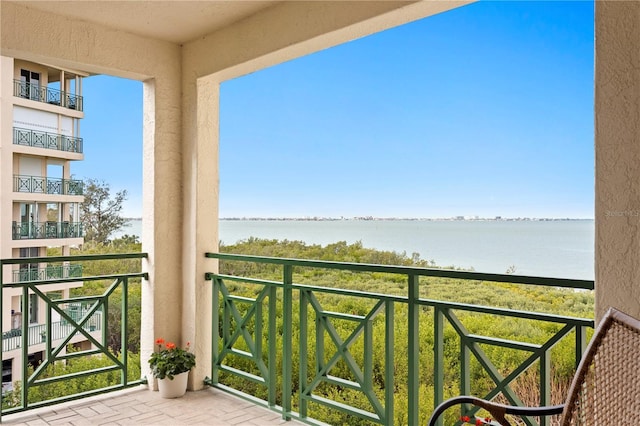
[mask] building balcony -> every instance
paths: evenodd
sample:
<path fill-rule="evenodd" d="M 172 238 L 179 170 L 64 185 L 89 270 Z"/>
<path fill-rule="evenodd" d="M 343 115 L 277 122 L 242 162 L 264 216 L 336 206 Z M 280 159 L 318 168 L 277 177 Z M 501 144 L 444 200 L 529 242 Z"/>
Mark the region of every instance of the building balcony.
<path fill-rule="evenodd" d="M 547 288 L 568 299 L 594 289 L 593 281 L 532 277 L 425 268 L 208 253 L 204 257 L 217 260 L 223 273 L 208 271 L 201 282 L 211 292 L 210 323 L 205 326 L 197 316 L 192 326 L 210 330 L 194 347 L 200 347 L 197 362 L 211 367 L 191 380 L 211 387 L 170 403 L 190 407 L 194 398 L 214 400 L 222 392 L 274 411 L 282 420 L 298 420 L 307 423 L 347 424 L 364 419 L 369 424 L 424 424 L 435 406 L 450 395 L 470 391 L 491 398 L 498 396 L 513 404 L 523 406 L 521 391 L 527 388 L 541 405 L 551 405 L 561 395 L 551 394 L 559 385 L 555 374 L 559 368 L 575 370 L 593 330 L 594 320 L 549 312 L 547 303 L 541 311 L 526 311 L 498 305 L 496 295 L 507 287 L 530 293 L 528 300 L 542 300 L 540 288 Z M 90 356 L 101 356 L 110 362 L 96 370 L 68 373 L 56 377 L 44 374 L 47 365 L 64 358 L 56 355 L 60 346 L 50 345 L 42 367 L 13 380 L 26 385 L 25 395 L 4 395 L 12 404 L 3 408 L 4 415 L 49 405 L 52 401 L 28 399 L 33 387 L 69 380 L 69 393 L 55 399 L 55 403 L 133 387 L 154 386 L 153 382 L 139 375 L 146 361 L 126 349 L 131 337 L 138 335 L 136 329 L 154 327 L 131 313 L 136 311 L 140 289 L 150 280 L 137 258 L 145 262 L 146 253 L 56 257 L 50 262 L 109 262 L 119 269 L 105 275 L 83 277 L 84 282 L 104 282 L 99 293 L 61 300 L 46 300 L 48 310 L 58 311 L 76 333 L 87 325 L 87 318 L 99 311 L 110 313 L 101 317 L 102 334 Z M 78 381 L 97 372 L 114 371 L 109 380 L 90 388 L 78 388 Z M 468 290 L 466 301 L 454 301 L 461 293 L 455 290 L 450 298 L 438 299 L 430 297 L 433 289 L 449 286 Z M 26 283 L 3 284 L 5 288 L 40 288 L 72 279 L 57 279 Z M 144 418 L 144 413 L 129 411 L 126 405 L 110 405 L 113 416 Z M 130 398 L 139 400 L 141 405 L 158 403 L 159 396 L 153 392 L 136 393 Z M 59 308 L 64 303 L 82 303 L 86 310 L 77 318 Z M 0 260 L 3 265 L 46 262 L 46 258 Z M 350 284 L 356 274 L 374 284 L 357 289 Z M 242 419 L 249 423 L 266 415 L 261 411 Z M 117 341 L 121 352 L 114 354 L 108 343 Z M 538 424 L 536 419 L 528 418 L 526 424 Z M 96 414 L 86 410 L 79 416 Z M 172 313 L 161 306 L 165 316 Z M 38 418 L 47 419 L 47 411 Z"/>
<path fill-rule="evenodd" d="M 83 195 L 83 188 L 84 184 L 82 180 L 77 180 L 57 178 L 50 178 L 37 176 L 19 175 L 14 175 L 14 192 L 46 194 L 53 195 Z"/>
<path fill-rule="evenodd" d="M 47 334 L 48 326 L 44 324 L 30 325 L 25 336 L 23 336 L 21 328 L 12 329 L 2 333 L 2 352 L 8 352 L 22 347 L 26 344 L 29 348 L 46 342 L 50 335 L 54 345 L 73 334 L 77 331 L 73 325 L 67 321 L 56 321 L 50 323 L 51 333 Z M 95 312 L 83 326 L 86 331 L 92 332 L 101 330 L 102 322 L 102 312 Z M 70 317 L 75 319 L 76 322 L 82 318 L 80 310 L 68 310 L 67 312 Z"/>
<path fill-rule="evenodd" d="M 75 137 L 58 134 L 19 128 L 14 127 L 13 143 L 17 145 L 48 149 L 76 153 L 83 153 L 83 139 L 80 137 Z"/>
<path fill-rule="evenodd" d="M 78 278 L 82 276 L 83 266 L 79 264 L 77 265 L 56 265 L 58 266 L 51 265 L 44 268 L 23 268 L 13 271 L 13 282 L 36 281 L 60 278 Z"/>
<path fill-rule="evenodd" d="M 78 95 L 72 94 L 37 84 L 24 82 L 20 80 L 14 80 L 14 96 L 54 105 L 61 106 L 72 110 L 83 111 L 83 97 Z"/>
<path fill-rule="evenodd" d="M 13 240 L 34 239 L 48 239 L 71 238 L 83 238 L 83 227 L 81 222 L 56 222 L 52 221 L 42 222 L 18 222 L 14 221 L 12 234 Z"/>

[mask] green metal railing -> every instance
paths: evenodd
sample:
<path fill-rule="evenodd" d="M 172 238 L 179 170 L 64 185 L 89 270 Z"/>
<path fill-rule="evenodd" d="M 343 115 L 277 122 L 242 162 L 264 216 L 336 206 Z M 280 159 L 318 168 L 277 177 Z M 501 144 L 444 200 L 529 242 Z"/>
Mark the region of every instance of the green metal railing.
<path fill-rule="evenodd" d="M 77 265 L 49 265 L 43 268 L 33 268 L 31 267 L 18 269 L 13 271 L 13 282 L 34 281 L 61 278 L 77 278 L 82 276 L 83 266 L 79 264 Z"/>
<path fill-rule="evenodd" d="M 20 80 L 14 80 L 14 96 L 28 99 L 59 106 L 79 111 L 83 111 L 83 97 L 81 96 L 50 88 L 39 84 L 24 82 Z"/>
<path fill-rule="evenodd" d="M 0 335 L 0 346 L 5 347 L 5 340 L 18 340 L 22 367 L 14 375 L 14 391 L 13 400 L 19 402 L 8 408 L 4 406 L 4 396 L 0 415 L 8 414 L 121 389 L 140 384 L 142 379 L 129 379 L 127 343 L 129 339 L 128 311 L 129 307 L 129 287 L 132 282 L 148 278 L 147 273 L 141 272 L 138 264 L 136 272 L 114 273 L 107 275 L 81 277 L 84 283 L 99 281 L 105 283 L 106 289 L 102 294 L 55 299 L 49 298 L 46 288 L 55 284 L 78 282 L 78 278 L 61 278 L 29 281 L 17 283 L 3 283 L 0 273 L 0 306 L 6 289 L 19 289 L 21 294 L 21 312 L 29 312 L 30 295 L 34 295 L 46 306 L 44 323 L 35 327 L 30 327 L 28 315 L 21 315 L 21 329 L 30 331 L 19 335 Z M 30 400 L 29 395 L 38 387 L 88 377 L 115 371 L 119 376 L 119 382 L 105 387 L 37 401 Z M 0 259 L 0 272 L 6 267 L 26 263 L 95 262 L 118 260 L 118 265 L 123 265 L 127 259 L 141 259 L 149 257 L 146 253 L 117 254 Z M 48 367 L 80 358 L 92 357 L 102 354 L 111 364 L 107 366 L 63 375 L 51 374 Z M 108 332 L 110 324 L 120 325 L 120 348 L 116 354 L 110 349 Z M 33 372 L 29 375 L 29 356 L 35 343 L 33 339 L 40 340 L 42 361 L 33 367 Z M 67 352 L 67 346 L 78 337 L 91 343 L 91 349 Z M 117 318 L 109 316 L 109 306 L 113 306 L 115 299 L 118 303 L 120 314 Z M 60 319 L 59 323 L 52 320 L 54 311 Z M 3 323 L 0 316 L 0 328 Z M 99 336 L 94 332 L 100 330 Z"/>
<path fill-rule="evenodd" d="M 14 192 L 35 193 L 58 195 L 83 195 L 83 181 L 79 180 L 56 178 L 51 178 L 38 176 L 18 175 L 14 175 Z"/>
<path fill-rule="evenodd" d="M 75 137 L 52 133 L 19 128 L 14 127 L 13 143 L 17 145 L 28 146 L 37 148 L 41 148 L 64 151 L 68 152 L 81 153 L 83 152 L 83 139 L 80 137 Z"/>
<path fill-rule="evenodd" d="M 83 226 L 81 222 L 56 222 L 52 221 L 42 222 L 16 222 L 14 221 L 12 225 L 12 234 L 13 240 L 30 239 L 45 239 L 68 238 L 79 238 L 83 236 Z"/>
<path fill-rule="evenodd" d="M 594 281 L 492 274 L 450 270 L 275 258 L 215 253 L 206 253 L 206 257 L 217 259 L 232 268 L 238 261 L 249 265 L 266 264 L 280 271 L 281 281 L 258 277 L 208 273 L 205 278 L 212 281 L 213 310 L 212 343 L 213 367 L 208 384 L 261 404 L 281 413 L 284 419 L 295 418 L 312 423 L 316 421 L 310 414 L 310 405 L 322 407 L 373 423 L 391 425 L 398 423 L 394 413 L 400 403 L 394 399 L 396 386 L 406 382 L 407 401 L 402 401 L 407 416 L 399 422 L 411 425 L 424 424 L 427 420 L 418 408 L 432 403 L 434 408 L 448 396 L 470 393 L 472 386 L 472 372 L 480 369 L 493 385 L 484 397 L 491 399 L 499 395 L 511 404 L 523 405 L 510 385 L 527 370 L 537 368 L 539 404 L 549 405 L 553 347 L 566 340 L 573 349 L 575 369 L 587 344 L 589 329 L 593 329 L 594 321 L 589 319 L 432 299 L 428 298 L 429 283 L 435 280 L 453 280 L 470 284 L 505 283 L 573 289 L 577 292 L 594 288 Z M 550 333 L 537 341 L 512 341 L 497 335 L 478 335 L 465 323 L 470 319 L 497 317 L 543 325 Z M 313 284 L 315 278 L 330 270 L 351 274 L 365 273 L 388 276 L 404 282 L 402 294 L 386 294 L 343 288 L 337 282 L 330 287 Z M 508 372 L 495 365 L 488 353 L 495 349 L 518 352 L 519 365 Z M 220 379 L 239 380 L 257 390 L 247 393 L 235 389 Z M 323 302 L 329 298 L 344 299 L 339 310 L 325 308 Z M 428 385 L 433 387 L 433 401 L 423 401 L 420 396 Z M 457 352 L 459 361 L 454 371 L 444 362 Z M 420 331 L 421 324 L 430 323 L 432 334 L 425 340 Z M 353 300 L 366 301 L 368 310 L 364 311 L 352 304 Z M 395 352 L 401 338 L 407 350 L 404 354 Z M 359 403 L 349 404 L 349 399 L 336 396 L 346 392 Z M 473 416 L 478 410 L 463 406 L 464 415 Z M 374 336 L 376 328 L 384 337 L 384 342 L 376 342 Z M 426 368 L 431 383 L 419 382 Z M 535 418 L 524 418 L 526 425 L 537 425 Z M 448 378 L 455 374 L 455 383 L 445 382 L 445 373 Z M 398 365 L 407 365 L 406 371 L 398 370 Z M 548 419 L 542 418 L 539 424 L 548 425 Z M 302 284 L 295 281 L 303 279 L 312 283 Z"/>

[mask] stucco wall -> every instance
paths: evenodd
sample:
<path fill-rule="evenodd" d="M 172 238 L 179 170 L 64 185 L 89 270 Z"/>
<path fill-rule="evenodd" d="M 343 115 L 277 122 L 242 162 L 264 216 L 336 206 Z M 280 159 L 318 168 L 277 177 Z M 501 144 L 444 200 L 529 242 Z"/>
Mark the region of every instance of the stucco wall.
<path fill-rule="evenodd" d="M 640 2 L 630 1 L 596 1 L 596 41 L 595 108 L 596 172 L 596 246 L 595 254 L 596 276 L 596 314 L 599 319 L 611 305 L 633 316 L 640 318 L 640 84 Z"/>
<path fill-rule="evenodd" d="M 12 129 L 13 117 L 13 107 L 12 103 L 13 93 L 13 74 L 14 62 L 12 58 L 0 57 L 0 138 L 3 142 L 0 145 L 0 194 L 11 194 L 13 186 L 12 170 L 13 158 L 13 150 L 12 145 L 13 133 Z M 0 223 L 11 223 L 12 217 L 12 201 L 11 197 L 0 197 Z M 0 241 L 10 240 L 12 237 L 12 229 L 5 226 L 0 228 Z M 11 246 L 0 243 L 0 256 L 3 258 L 11 256 Z M 10 272 L 3 272 L 3 281 L 9 282 Z M 11 141 L 10 145 L 4 142 Z"/>

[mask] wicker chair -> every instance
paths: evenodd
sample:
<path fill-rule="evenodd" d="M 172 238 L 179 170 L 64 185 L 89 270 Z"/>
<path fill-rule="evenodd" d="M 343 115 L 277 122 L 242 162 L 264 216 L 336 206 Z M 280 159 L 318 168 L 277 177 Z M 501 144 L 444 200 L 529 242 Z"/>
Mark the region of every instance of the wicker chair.
<path fill-rule="evenodd" d="M 565 404 L 554 406 L 529 408 L 504 405 L 469 396 L 461 396 L 450 399 L 437 406 L 427 425 L 433 426 L 446 409 L 459 404 L 472 404 L 487 410 L 495 420 L 504 426 L 511 426 L 504 415 L 527 416 L 542 416 L 562 414 L 561 425 L 625 425 L 637 422 L 640 411 L 640 321 L 612 308 L 611 307 L 600 323 L 579 365 L 569 390 Z"/>

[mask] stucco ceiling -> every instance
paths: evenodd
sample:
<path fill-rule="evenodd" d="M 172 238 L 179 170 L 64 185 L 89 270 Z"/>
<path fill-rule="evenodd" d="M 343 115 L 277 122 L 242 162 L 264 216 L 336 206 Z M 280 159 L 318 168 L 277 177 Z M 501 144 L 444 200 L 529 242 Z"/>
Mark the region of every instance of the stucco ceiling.
<path fill-rule="evenodd" d="M 177 43 L 182 43 L 192 40 L 235 22 L 275 4 L 280 1 L 259 1 L 231 0 L 227 1 L 209 0 L 139 1 L 135 0 L 123 1 L 118 0 L 62 1 L 32 1 L 13 1 L 23 6 L 99 24 L 144 36 Z"/>

